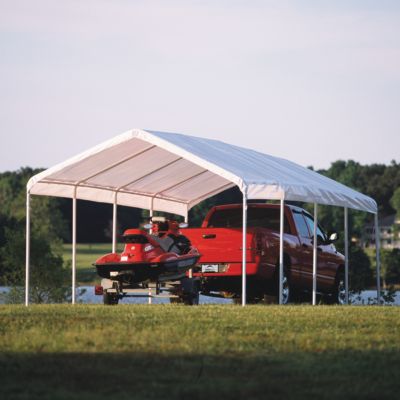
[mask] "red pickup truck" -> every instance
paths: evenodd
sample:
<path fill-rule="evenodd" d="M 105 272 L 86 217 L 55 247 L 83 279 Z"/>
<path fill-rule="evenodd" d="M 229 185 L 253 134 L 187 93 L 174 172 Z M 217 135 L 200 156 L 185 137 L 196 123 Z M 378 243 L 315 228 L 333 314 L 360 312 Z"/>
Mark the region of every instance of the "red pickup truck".
<path fill-rule="evenodd" d="M 233 204 L 213 207 L 208 213 L 200 228 L 185 229 L 184 233 L 202 255 L 199 264 L 193 269 L 193 275 L 199 278 L 203 295 L 221 295 L 225 297 L 240 298 L 241 294 L 242 258 L 242 204 Z M 277 295 L 279 268 L 280 205 L 249 203 L 247 215 L 247 300 L 256 302 L 268 295 Z M 313 242 L 314 221 L 312 216 L 302 208 L 285 204 L 284 215 L 284 259 L 283 304 L 293 300 L 312 290 Z M 335 233 L 328 237 L 318 225 L 317 230 L 317 242 L 318 246 L 317 291 L 333 303 L 343 303 L 345 298 L 344 283 L 344 256 L 338 252 L 333 244 L 337 237 Z"/>

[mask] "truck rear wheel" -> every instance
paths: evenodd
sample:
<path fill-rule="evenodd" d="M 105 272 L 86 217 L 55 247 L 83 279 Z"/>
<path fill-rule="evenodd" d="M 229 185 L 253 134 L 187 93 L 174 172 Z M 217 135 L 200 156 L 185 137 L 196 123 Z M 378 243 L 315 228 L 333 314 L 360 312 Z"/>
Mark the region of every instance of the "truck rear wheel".
<path fill-rule="evenodd" d="M 292 290 L 291 289 L 290 278 L 287 267 L 284 266 L 283 270 L 282 283 L 282 305 L 288 304 L 291 300 L 291 294 Z M 275 290 L 274 290 L 277 300 L 278 304 L 279 302 L 279 265 L 278 265 L 276 270 L 275 279 Z"/>

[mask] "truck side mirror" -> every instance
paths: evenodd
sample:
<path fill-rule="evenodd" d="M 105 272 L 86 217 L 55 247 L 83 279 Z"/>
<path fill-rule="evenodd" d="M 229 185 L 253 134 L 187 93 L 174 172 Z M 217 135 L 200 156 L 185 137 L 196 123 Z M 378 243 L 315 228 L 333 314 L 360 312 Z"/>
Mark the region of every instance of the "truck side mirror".
<path fill-rule="evenodd" d="M 329 244 L 330 244 L 338 240 L 338 234 L 335 232 L 329 234 L 329 238 L 328 240 Z"/>
<path fill-rule="evenodd" d="M 321 235 L 317 235 L 317 246 L 330 244 L 330 240 L 325 240 Z M 311 242 L 313 245 L 314 241 L 314 237 L 312 237 Z"/>

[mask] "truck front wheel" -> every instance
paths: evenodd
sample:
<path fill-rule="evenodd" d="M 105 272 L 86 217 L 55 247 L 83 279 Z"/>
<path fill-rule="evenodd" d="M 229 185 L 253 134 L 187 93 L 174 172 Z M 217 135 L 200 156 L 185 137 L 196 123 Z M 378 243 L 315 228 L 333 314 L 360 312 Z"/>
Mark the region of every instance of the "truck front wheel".
<path fill-rule="evenodd" d="M 345 276 L 343 271 L 339 270 L 336 276 L 334 289 L 331 296 L 330 301 L 331 299 L 330 303 L 333 304 L 344 305 L 346 301 L 345 280 Z"/>

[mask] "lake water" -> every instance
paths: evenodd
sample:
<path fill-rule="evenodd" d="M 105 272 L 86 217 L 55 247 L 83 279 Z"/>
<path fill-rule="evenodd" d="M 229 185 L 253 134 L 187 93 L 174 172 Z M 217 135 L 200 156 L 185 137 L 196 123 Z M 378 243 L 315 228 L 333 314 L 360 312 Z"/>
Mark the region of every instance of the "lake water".
<path fill-rule="evenodd" d="M 85 304 L 102 304 L 103 301 L 102 296 L 96 296 L 94 293 L 94 286 L 82 286 L 77 289 L 78 296 L 77 302 Z M 376 300 L 376 291 L 372 290 L 368 290 L 361 292 L 360 296 L 352 296 L 351 301 L 355 304 L 368 304 L 369 299 Z M 232 300 L 228 299 L 216 298 L 200 295 L 199 304 L 232 304 Z M 126 297 L 119 303 L 124 304 L 149 304 L 149 298 L 145 297 Z M 170 302 L 169 298 L 158 298 L 156 297 L 151 299 L 152 304 L 167 304 Z M 395 297 L 395 301 L 392 305 L 400 306 L 400 291 L 397 291 Z M 0 294 L 5 293 L 10 289 L 6 287 L 0 287 Z M 0 297 L 0 303 L 3 303 L 2 299 Z"/>

